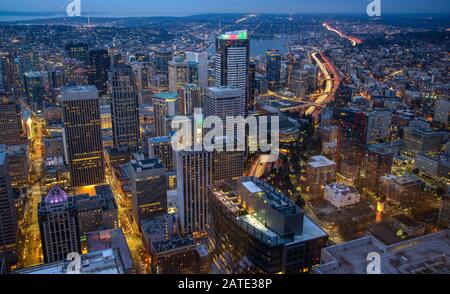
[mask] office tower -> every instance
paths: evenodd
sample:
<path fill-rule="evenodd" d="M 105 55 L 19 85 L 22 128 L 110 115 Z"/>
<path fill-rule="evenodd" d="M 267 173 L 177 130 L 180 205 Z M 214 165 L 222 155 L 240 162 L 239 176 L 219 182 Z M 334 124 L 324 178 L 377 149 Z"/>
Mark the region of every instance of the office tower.
<path fill-rule="evenodd" d="M 209 273 L 208 251 L 205 245 L 197 244 L 191 235 L 182 235 L 179 227 L 179 223 L 176 214 L 166 214 L 161 216 L 147 219 L 141 221 L 141 231 L 143 235 L 143 242 L 146 249 L 151 258 L 151 269 L 154 274 L 205 274 Z"/>
<path fill-rule="evenodd" d="M 390 132 L 389 133 L 391 123 L 392 115 L 390 111 L 384 110 L 373 110 L 375 111 L 366 112 L 367 129 L 366 140 L 366 144 L 371 144 L 376 143 L 382 140 L 385 140 L 389 138 Z"/>
<path fill-rule="evenodd" d="M 108 71 L 111 65 L 111 60 L 107 49 L 100 49 L 96 50 L 89 50 L 89 62 L 88 81 L 89 85 L 95 85 L 98 90 L 100 96 L 105 95 L 107 91 Z"/>
<path fill-rule="evenodd" d="M 0 79 L 4 89 L 6 93 L 11 93 L 14 87 L 13 82 L 14 81 L 13 74 L 14 67 L 13 62 L 14 62 L 12 57 L 10 53 L 4 52 L 0 52 L 0 69 L 1 75 Z"/>
<path fill-rule="evenodd" d="M 98 96 L 97 89 L 93 86 L 74 86 L 62 88 L 60 102 L 63 108 L 63 112 L 64 126 L 63 131 L 65 154 L 69 167 L 72 186 L 76 187 L 80 186 L 100 184 L 105 181 L 100 115 Z"/>
<path fill-rule="evenodd" d="M 450 195 L 448 192 L 441 196 L 441 201 L 438 218 L 438 224 L 440 228 L 445 229 L 450 229 Z"/>
<path fill-rule="evenodd" d="M 0 152 L 0 254 L 5 254 L 3 255 L 14 257 L 17 244 L 17 219 L 16 210 L 14 204 L 14 198 L 9 175 L 8 170 L 8 157 L 6 152 Z"/>
<path fill-rule="evenodd" d="M 445 182 L 446 180 L 450 179 L 450 154 L 443 154 L 439 153 L 435 154 L 428 154 L 423 152 L 421 153 L 417 153 L 414 160 L 414 166 L 420 173 L 439 181 Z"/>
<path fill-rule="evenodd" d="M 84 43 L 77 43 L 69 42 L 65 47 L 66 54 L 67 54 L 69 58 L 71 58 L 79 60 L 83 62 L 87 62 L 88 58 L 88 45 Z"/>
<path fill-rule="evenodd" d="M 42 107 L 42 104 L 44 96 L 44 84 L 43 77 L 41 73 L 37 71 L 31 72 L 25 72 L 23 78 L 25 94 L 28 98 L 31 105 L 38 107 Z"/>
<path fill-rule="evenodd" d="M 404 128 L 403 141 L 403 149 L 408 152 L 403 153 L 404 155 L 414 157 L 417 153 L 423 152 L 427 153 L 430 152 L 434 153 L 440 151 L 441 133 L 435 131 L 431 129 L 429 123 L 419 119 L 410 122 L 408 126 Z"/>
<path fill-rule="evenodd" d="M 150 159 L 155 158 L 159 158 L 164 165 L 167 171 L 172 171 L 174 168 L 174 157 L 171 143 L 171 139 L 168 135 L 163 137 L 154 137 L 148 139 L 148 153 Z"/>
<path fill-rule="evenodd" d="M 213 153 L 204 151 L 178 151 L 176 155 L 178 201 L 181 226 L 184 233 L 189 233 L 205 231 L 208 223 L 208 205 L 207 201 L 208 187 L 212 182 L 212 160 Z"/>
<path fill-rule="evenodd" d="M 213 87 L 207 88 L 204 94 L 203 99 L 203 112 L 204 118 L 211 116 L 217 116 L 221 118 L 224 125 L 225 126 L 227 116 L 232 116 L 233 118 L 237 116 L 245 116 L 245 102 L 242 98 L 242 94 L 240 90 L 232 87 L 221 86 L 219 87 Z"/>
<path fill-rule="evenodd" d="M 150 217 L 160 215 L 167 212 L 167 186 L 168 186 L 165 167 L 159 158 L 148 159 L 144 159 L 143 156 L 136 156 L 136 158 L 130 161 L 130 183 L 132 194 L 132 207 L 135 223 L 139 224 L 140 220 Z"/>
<path fill-rule="evenodd" d="M 111 109 L 112 125 L 113 143 L 115 148 L 122 150 L 126 150 L 130 152 L 137 152 L 139 149 L 140 134 L 139 125 L 138 98 L 135 89 L 135 84 L 132 67 L 124 64 L 116 64 L 111 67 L 109 74 L 109 84 L 111 96 Z"/>
<path fill-rule="evenodd" d="M 448 261 L 446 257 L 450 252 L 450 246 L 448 246 L 448 239 L 450 236 L 450 230 L 445 230 L 436 233 L 414 238 L 397 244 L 387 245 L 372 236 L 368 236 L 325 248 L 322 251 L 320 265 L 314 269 L 314 273 L 325 274 L 367 274 L 367 256 L 371 253 L 380 254 L 380 274 L 448 274 Z"/>
<path fill-rule="evenodd" d="M 194 108 L 201 108 L 202 106 L 202 88 L 196 84 L 186 84 L 179 89 L 180 97 L 180 106 L 181 114 L 188 115 L 190 115 L 194 113 Z"/>
<path fill-rule="evenodd" d="M 435 101 L 435 109 L 434 114 L 433 121 L 438 122 L 446 126 L 448 125 L 448 121 L 450 110 L 450 100 L 446 99 L 440 99 Z"/>
<path fill-rule="evenodd" d="M 366 144 L 367 126 L 366 116 L 364 112 L 353 108 L 341 108 L 336 111 L 338 115 L 337 119 L 338 123 L 337 154 L 337 171 L 350 182 L 352 182 L 359 177 L 360 169 L 361 169 L 364 156 L 364 145 Z"/>
<path fill-rule="evenodd" d="M 114 229 L 119 227 L 118 218 L 118 209 L 111 186 L 109 185 L 99 185 L 95 187 L 96 195 L 92 196 L 88 194 L 83 194 L 71 196 L 75 200 L 75 204 L 77 209 L 77 215 L 80 235 L 84 235 L 88 232 L 96 231 L 100 229 Z"/>
<path fill-rule="evenodd" d="M 29 165 L 29 147 L 26 143 L 21 145 L 16 145 L 7 147 L 6 145 L 0 145 L 0 152 L 6 152 L 8 155 L 8 170 L 10 177 L 11 184 L 13 188 L 17 188 L 19 189 L 28 185 Z"/>
<path fill-rule="evenodd" d="M 247 109 L 254 109 L 255 107 L 255 92 L 257 87 L 256 78 L 256 65 L 253 61 L 249 63 L 248 74 L 248 80 L 249 78 L 248 87 L 248 96 Z"/>
<path fill-rule="evenodd" d="M 151 103 L 152 97 L 151 85 L 152 79 L 156 72 L 150 62 L 136 62 L 132 64 L 134 73 L 135 79 L 136 88 L 138 95 L 139 106 L 145 103 Z"/>
<path fill-rule="evenodd" d="M 201 88 L 205 88 L 208 87 L 208 53 L 206 52 L 185 52 L 186 57 L 186 61 L 190 62 L 194 62 L 197 63 L 198 71 L 198 84 Z"/>
<path fill-rule="evenodd" d="M 323 194 L 323 187 L 327 184 L 334 182 L 336 179 L 336 163 L 323 156 L 319 155 L 317 156 L 312 156 L 306 167 L 306 189 L 310 194 L 312 199 L 317 199 L 322 198 Z"/>
<path fill-rule="evenodd" d="M 160 49 L 155 52 L 155 56 L 153 61 L 156 71 L 157 74 L 162 74 L 167 76 L 168 74 L 168 62 L 172 60 L 173 56 L 173 51 L 172 51 L 168 49 Z"/>
<path fill-rule="evenodd" d="M 1 124 L 0 133 L 0 144 L 4 144 L 10 146 L 14 145 L 18 145 L 26 143 L 26 139 L 23 134 L 21 118 L 20 106 L 16 104 L 13 100 L 6 97 L 0 97 L 0 126 Z"/>
<path fill-rule="evenodd" d="M 100 274 L 112 275 L 119 274 L 128 274 L 121 256 L 119 248 L 112 248 L 103 250 L 93 251 L 86 254 L 81 254 L 81 263 L 80 274 L 91 274 L 89 275 Z M 63 259 L 62 260 L 19 270 L 14 273 L 19 274 L 62 274 L 74 274 L 70 267 L 73 262 L 69 260 Z"/>
<path fill-rule="evenodd" d="M 214 267 L 213 272 L 228 273 L 295 273 L 306 272 L 319 263 L 321 249 L 325 246 L 328 236 L 322 229 L 312 222 L 294 202 L 271 186 L 258 179 L 250 177 L 241 177 L 238 182 L 236 190 L 227 185 L 210 186 L 209 200 L 210 210 L 210 225 L 209 236 L 211 248 L 212 260 Z"/>
<path fill-rule="evenodd" d="M 215 73 L 215 86 L 223 86 L 236 87 L 240 89 L 244 107 L 248 104 L 248 70 L 250 51 L 250 42 L 247 31 L 243 30 L 243 31 L 230 32 L 220 35 L 216 42 Z M 245 110 L 245 115 L 248 113 Z"/>
<path fill-rule="evenodd" d="M 380 144 L 371 144 L 366 146 L 366 154 L 364 162 L 364 173 L 363 177 L 364 181 L 363 185 L 370 191 L 376 195 L 379 195 L 380 189 L 380 179 L 381 177 L 391 173 L 392 164 L 393 160 L 393 151 L 389 144 L 378 143 Z"/>
<path fill-rule="evenodd" d="M 279 54 L 279 50 L 275 49 L 271 49 L 266 52 L 266 77 L 268 81 L 270 90 L 277 90 L 280 85 L 281 65 L 281 55 Z"/>
<path fill-rule="evenodd" d="M 153 95 L 154 115 L 154 122 L 155 136 L 158 137 L 163 136 L 167 136 L 169 131 L 166 127 L 165 118 L 167 116 L 176 116 L 179 112 L 179 97 L 178 93 L 174 92 L 164 92 Z"/>
<path fill-rule="evenodd" d="M 232 184 L 230 185 L 235 185 L 239 177 L 244 175 L 245 151 L 226 151 L 226 147 L 227 143 L 224 141 L 224 151 L 213 151 L 212 182 L 213 184 L 217 184 L 222 182 Z M 232 140 L 228 144 L 234 145 L 234 141 Z M 220 138 L 226 141 L 226 137 Z"/>
<path fill-rule="evenodd" d="M 384 200 L 389 204 L 404 207 L 412 207 L 415 202 L 420 200 L 422 195 L 422 191 L 424 184 L 418 177 L 412 174 L 407 174 L 407 173 L 402 176 L 397 176 L 390 174 L 380 177 L 380 189 L 379 187 L 380 194 L 380 198 Z"/>
<path fill-rule="evenodd" d="M 39 203 L 38 214 L 38 219 L 44 259 L 45 264 L 67 259 L 67 254 L 74 252 L 81 253 L 79 227 L 77 215 L 77 211 L 74 198 L 68 196 L 58 185 L 51 189 L 46 197 Z"/>
<path fill-rule="evenodd" d="M 176 59 L 168 62 L 168 69 L 169 91 L 172 92 L 178 92 L 179 89 L 184 85 L 188 83 L 189 83 L 189 70 L 188 65 L 184 60 Z"/>

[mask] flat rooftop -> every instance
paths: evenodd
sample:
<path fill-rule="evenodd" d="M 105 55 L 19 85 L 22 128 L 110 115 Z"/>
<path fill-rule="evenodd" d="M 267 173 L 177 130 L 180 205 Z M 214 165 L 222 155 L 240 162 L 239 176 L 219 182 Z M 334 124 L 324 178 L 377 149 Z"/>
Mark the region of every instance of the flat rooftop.
<path fill-rule="evenodd" d="M 154 94 L 153 98 L 160 99 L 168 100 L 173 99 L 177 99 L 179 96 L 177 92 L 162 92 L 160 93 Z"/>
<path fill-rule="evenodd" d="M 372 236 L 365 237 L 326 248 L 322 249 L 322 256 L 321 265 L 315 269 L 317 273 L 330 274 L 366 274 L 367 260 L 367 255 L 371 252 L 379 253 L 381 257 L 381 274 L 404 274 L 427 273 L 443 273 L 450 274 L 450 262 L 448 259 L 450 252 L 450 230 L 445 230 L 433 234 L 427 235 L 390 245 L 386 245 Z"/>
<path fill-rule="evenodd" d="M 98 99 L 98 92 L 96 87 L 91 85 L 88 85 L 84 86 L 66 86 L 61 88 L 61 95 L 59 99 L 61 101 L 82 100 L 94 99 Z"/>
<path fill-rule="evenodd" d="M 337 164 L 333 161 L 321 155 L 316 155 L 318 156 L 312 156 L 307 164 L 315 168 L 325 167 L 330 166 L 336 165 Z"/>
<path fill-rule="evenodd" d="M 118 250 L 114 249 L 106 249 L 108 250 L 95 251 L 81 256 L 81 274 L 125 274 L 122 262 L 120 258 Z M 64 261 L 46 264 L 20 270 L 15 273 L 19 274 L 67 274 L 67 267 L 70 263 L 64 260 Z"/>

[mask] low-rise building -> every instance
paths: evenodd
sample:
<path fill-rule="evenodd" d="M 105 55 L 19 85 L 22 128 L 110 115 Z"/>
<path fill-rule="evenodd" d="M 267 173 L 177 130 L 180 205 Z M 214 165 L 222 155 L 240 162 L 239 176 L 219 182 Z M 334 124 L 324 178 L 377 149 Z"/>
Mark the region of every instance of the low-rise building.
<path fill-rule="evenodd" d="M 337 208 L 341 208 L 353 205 L 359 203 L 360 199 L 360 195 L 354 187 L 335 182 L 324 186 L 324 199 L 331 203 L 331 204 Z"/>
<path fill-rule="evenodd" d="M 450 253 L 450 230 L 445 230 L 436 233 L 415 238 L 390 245 L 386 245 L 372 236 L 368 236 L 323 249 L 322 252 L 320 266 L 315 268 L 315 272 L 321 274 L 360 274 L 375 273 L 369 270 L 377 267 L 368 267 L 368 259 L 378 262 L 374 258 L 379 257 L 379 273 L 384 274 L 450 274 L 450 261 L 448 257 Z"/>

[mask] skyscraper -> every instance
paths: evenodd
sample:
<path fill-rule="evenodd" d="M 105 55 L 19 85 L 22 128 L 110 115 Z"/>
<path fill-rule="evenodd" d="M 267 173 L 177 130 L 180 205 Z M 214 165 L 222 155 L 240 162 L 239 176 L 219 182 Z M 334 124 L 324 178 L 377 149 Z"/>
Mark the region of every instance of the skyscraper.
<path fill-rule="evenodd" d="M 195 84 L 186 84 L 179 89 L 180 97 L 180 106 L 181 114 L 188 115 L 193 114 L 195 108 L 201 108 L 202 106 L 202 88 L 199 86 Z"/>
<path fill-rule="evenodd" d="M 0 144 L 4 144 L 9 146 L 22 144 L 26 142 L 26 138 L 23 136 L 21 120 L 20 115 L 20 108 L 15 102 L 10 99 L 6 97 L 0 97 Z"/>
<path fill-rule="evenodd" d="M 84 43 L 76 43 L 70 42 L 65 46 L 65 50 L 68 56 L 71 58 L 77 59 L 83 62 L 87 62 L 88 52 L 88 45 Z"/>
<path fill-rule="evenodd" d="M 62 87 L 60 102 L 63 108 L 64 127 L 63 132 L 65 154 L 69 167 L 72 186 L 76 187 L 81 186 L 99 184 L 105 181 L 101 130 L 100 113 L 97 89 L 94 86 Z"/>
<path fill-rule="evenodd" d="M 188 65 L 184 60 L 180 60 L 176 59 L 178 60 L 169 61 L 168 64 L 168 71 L 169 87 L 169 91 L 172 92 L 177 92 L 181 87 L 189 82 L 188 77 L 189 72 Z"/>
<path fill-rule="evenodd" d="M 233 117 L 245 115 L 245 107 L 244 100 L 242 100 L 242 93 L 239 89 L 231 87 L 221 86 L 216 87 L 211 87 L 207 88 L 204 94 L 203 99 L 203 114 L 205 118 L 214 115 L 220 117 L 225 125 L 227 115 L 228 116 L 233 116 Z"/>
<path fill-rule="evenodd" d="M 97 87 L 100 96 L 104 95 L 107 91 L 108 71 L 111 65 L 111 59 L 108 53 L 108 50 L 104 49 L 99 49 L 95 50 L 89 50 L 89 63 L 88 82 L 90 85 L 94 85 Z"/>
<path fill-rule="evenodd" d="M 0 254 L 11 255 L 15 254 L 17 238 L 17 221 L 16 210 L 14 206 L 14 198 L 9 175 L 8 172 L 8 160 L 6 152 L 0 152 Z"/>
<path fill-rule="evenodd" d="M 130 183 L 132 194 L 132 206 L 134 221 L 139 225 L 140 220 L 151 217 L 161 215 L 167 212 L 167 185 L 166 168 L 159 158 L 147 159 L 137 157 L 137 158 L 130 160 Z"/>
<path fill-rule="evenodd" d="M 208 187 L 212 182 L 212 157 L 213 153 L 204 151 L 179 151 L 177 154 L 177 174 L 178 208 L 182 230 L 186 233 L 200 232 L 206 230 L 208 222 L 208 205 L 207 201 Z"/>
<path fill-rule="evenodd" d="M 187 61 L 190 62 L 192 61 L 197 63 L 198 67 L 198 85 L 203 88 L 209 87 L 208 86 L 208 53 L 206 52 L 185 52 Z"/>
<path fill-rule="evenodd" d="M 168 131 L 166 127 L 166 123 L 165 116 L 173 116 L 179 113 L 179 98 L 178 93 L 174 92 L 163 92 L 154 95 L 153 99 L 154 111 L 154 117 L 155 135 L 156 137 L 168 135 Z"/>
<path fill-rule="evenodd" d="M 243 29 L 242 31 L 230 32 L 220 35 L 216 42 L 215 73 L 215 86 L 223 86 L 236 87 L 240 89 L 243 102 L 244 105 L 247 105 L 248 96 L 248 70 L 250 51 L 250 43 L 247 31 Z"/>
<path fill-rule="evenodd" d="M 281 67 L 281 55 L 279 54 L 279 50 L 275 49 L 271 49 L 267 51 L 266 56 L 266 75 L 269 85 L 269 89 L 271 90 L 275 90 L 279 87 L 280 83 Z"/>
<path fill-rule="evenodd" d="M 168 74 L 168 62 L 172 60 L 173 56 L 173 52 L 171 50 L 165 49 L 160 49 L 155 52 L 155 57 L 153 62 L 156 70 L 157 74 L 163 74 L 167 76 Z"/>
<path fill-rule="evenodd" d="M 79 227 L 75 202 L 73 197 L 68 198 L 67 193 L 57 186 L 51 189 L 48 194 L 39 205 L 38 213 L 38 217 L 44 260 L 45 263 L 50 263 L 67 259 L 67 254 L 73 252 L 81 253 Z"/>
<path fill-rule="evenodd" d="M 124 64 L 116 64 L 111 67 L 109 74 L 109 84 L 111 96 L 111 106 L 112 124 L 113 142 L 115 147 L 121 150 L 132 152 L 137 152 L 139 149 L 139 144 L 140 136 L 139 127 L 138 98 L 135 89 L 135 84 L 132 67 Z"/>
<path fill-rule="evenodd" d="M 210 186 L 209 200 L 210 216 L 210 228 L 208 236 L 210 241 L 213 267 L 213 273 L 299 273 L 309 271 L 320 262 L 320 251 L 326 244 L 328 236 L 324 231 L 306 216 L 302 210 L 291 199 L 280 193 L 273 187 L 260 180 L 249 177 L 243 177 L 238 180 L 236 189 L 223 184 Z"/>

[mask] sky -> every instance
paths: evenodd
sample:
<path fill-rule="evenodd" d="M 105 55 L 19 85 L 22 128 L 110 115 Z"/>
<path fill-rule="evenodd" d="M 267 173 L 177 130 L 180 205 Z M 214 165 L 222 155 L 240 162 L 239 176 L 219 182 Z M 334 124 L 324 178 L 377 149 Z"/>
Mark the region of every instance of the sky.
<path fill-rule="evenodd" d="M 183 15 L 187 15 L 203 13 L 358 13 L 362 14 L 366 12 L 366 7 L 373 0 L 81 0 L 81 14 L 93 13 L 115 16 L 124 16 Z M 450 13 L 450 0 L 381 0 L 382 13 Z M 58 12 L 65 13 L 65 7 L 70 0 L 0 0 L 0 11 L 37 12 Z"/>

